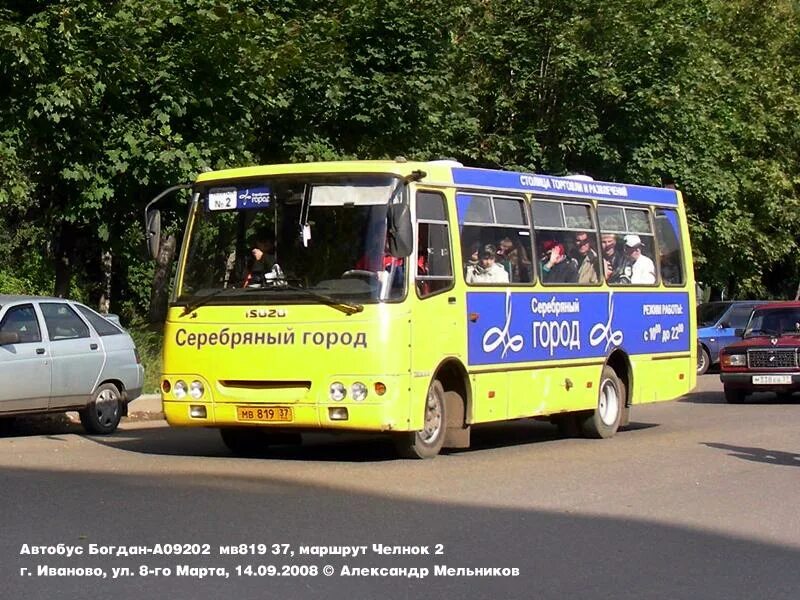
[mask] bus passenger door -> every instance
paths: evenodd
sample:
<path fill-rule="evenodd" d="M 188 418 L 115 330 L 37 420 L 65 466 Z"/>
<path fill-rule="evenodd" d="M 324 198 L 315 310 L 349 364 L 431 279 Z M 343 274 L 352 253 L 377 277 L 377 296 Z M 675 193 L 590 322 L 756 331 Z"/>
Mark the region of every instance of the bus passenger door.
<path fill-rule="evenodd" d="M 448 356 L 456 356 L 463 360 L 464 332 L 459 323 L 464 314 L 464 297 L 454 291 L 453 254 L 445 198 L 440 192 L 419 191 L 416 198 L 417 218 L 416 266 L 412 292 L 421 300 L 415 304 L 411 330 L 412 347 L 411 352 L 412 375 L 414 379 L 414 400 L 422 400 L 435 368 Z M 412 407 L 419 406 L 412 400 Z"/>

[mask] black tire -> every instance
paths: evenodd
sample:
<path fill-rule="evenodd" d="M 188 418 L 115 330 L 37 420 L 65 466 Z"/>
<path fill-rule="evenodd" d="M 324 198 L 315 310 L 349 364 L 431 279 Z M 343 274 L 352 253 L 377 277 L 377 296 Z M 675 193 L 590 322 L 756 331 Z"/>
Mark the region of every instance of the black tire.
<path fill-rule="evenodd" d="M 707 350 L 701 345 L 698 349 L 697 372 L 697 376 L 703 375 L 707 372 L 710 367 L 711 362 L 709 354 Z"/>
<path fill-rule="evenodd" d="M 734 388 L 724 387 L 724 394 L 726 402 L 730 404 L 742 404 L 745 400 L 746 394 L 743 390 Z"/>
<path fill-rule="evenodd" d="M 445 394 L 443 387 L 439 381 L 435 379 L 429 387 L 424 408 L 424 427 L 422 431 L 397 434 L 394 439 L 396 449 L 400 457 L 414 459 L 430 459 L 438 455 L 444 443 L 447 422 Z"/>
<path fill-rule="evenodd" d="M 220 434 L 223 442 L 228 449 L 237 456 L 251 457 L 263 455 L 271 444 L 272 439 L 268 432 L 258 428 L 240 427 L 233 427 L 231 428 L 220 428 Z"/>
<path fill-rule="evenodd" d="M 584 436 L 589 438 L 604 439 L 614 437 L 620 425 L 626 404 L 626 394 L 625 387 L 613 369 L 606 365 L 602 371 L 598 395 L 597 407 L 582 421 L 581 428 Z"/>
<path fill-rule="evenodd" d="M 124 410 L 124 405 L 120 391 L 115 384 L 105 383 L 98 387 L 88 405 L 83 409 L 79 411 L 80 421 L 86 432 L 91 434 L 106 435 L 114 432 L 118 426 Z"/>

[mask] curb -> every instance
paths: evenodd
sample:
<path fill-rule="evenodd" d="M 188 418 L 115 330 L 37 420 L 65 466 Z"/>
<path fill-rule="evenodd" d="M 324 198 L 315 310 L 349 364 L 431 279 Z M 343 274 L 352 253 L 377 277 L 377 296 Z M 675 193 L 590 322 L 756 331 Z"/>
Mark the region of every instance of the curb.
<path fill-rule="evenodd" d="M 160 420 L 164 418 L 162 407 L 161 398 L 159 394 L 144 394 L 131 401 L 128 406 L 128 420 Z"/>

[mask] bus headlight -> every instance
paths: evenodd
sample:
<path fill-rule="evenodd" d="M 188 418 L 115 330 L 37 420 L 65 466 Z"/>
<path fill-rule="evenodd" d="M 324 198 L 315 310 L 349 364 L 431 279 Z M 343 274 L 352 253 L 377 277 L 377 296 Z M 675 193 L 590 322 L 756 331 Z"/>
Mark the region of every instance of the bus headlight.
<path fill-rule="evenodd" d="M 342 401 L 346 396 L 346 388 L 341 382 L 335 382 L 330 385 L 329 392 L 330 399 L 334 401 Z"/>
<path fill-rule="evenodd" d="M 188 388 L 186 383 L 182 380 L 178 380 L 175 384 L 173 389 L 173 393 L 176 399 L 181 400 L 187 397 L 188 392 Z"/>
<path fill-rule="evenodd" d="M 367 396 L 368 389 L 366 385 L 360 382 L 357 382 L 351 385 L 351 396 L 354 401 L 363 401 Z"/>
<path fill-rule="evenodd" d="M 190 385 L 189 395 L 194 399 L 199 399 L 203 396 L 204 392 L 204 388 L 203 384 L 199 381 L 195 380 Z"/>

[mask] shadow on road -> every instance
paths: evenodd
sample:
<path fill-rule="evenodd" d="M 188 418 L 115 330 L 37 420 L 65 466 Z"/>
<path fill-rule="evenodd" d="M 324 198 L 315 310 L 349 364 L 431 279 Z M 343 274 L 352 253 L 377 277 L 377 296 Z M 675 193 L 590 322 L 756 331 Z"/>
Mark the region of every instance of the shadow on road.
<path fill-rule="evenodd" d="M 343 433 L 303 433 L 303 443 L 299 445 L 276 445 L 265 448 L 264 452 L 251 458 L 290 461 L 361 462 L 376 462 L 399 460 L 391 440 L 387 435 Z M 229 457 L 233 454 L 224 445 L 217 430 L 208 428 L 173 429 L 162 426 L 124 429 L 111 436 L 89 436 L 92 441 L 116 449 L 150 455 L 223 457 Z M 554 425 L 529 419 L 524 419 L 503 423 L 477 426 L 472 429 L 471 448 L 464 450 L 443 450 L 443 454 L 460 455 L 489 450 L 536 444 L 558 443 L 564 440 Z M 653 423 L 634 422 L 619 432 L 618 436 L 634 435 L 638 432 L 659 426 Z M 585 443 L 596 443 L 593 439 Z"/>
<path fill-rule="evenodd" d="M 788 452 L 772 450 L 761 448 L 736 446 L 722 443 L 714 443 L 706 442 L 705 445 L 712 448 L 720 449 L 729 451 L 729 456 L 745 460 L 775 465 L 792 466 L 800 467 L 800 454 Z"/>
<path fill-rule="evenodd" d="M 24 507 L 4 522 L 0 553 L 4 572 L 3 598 L 27 598 L 238 598 L 242 599 L 381 598 L 386 600 L 411 598 L 516 599 L 613 598 L 617 600 L 700 598 L 707 600 L 794 599 L 800 586 L 800 550 L 681 526 L 631 519 L 454 503 L 433 495 L 428 499 L 414 499 L 348 489 L 337 489 L 268 476 L 153 473 L 145 475 L 102 473 L 66 473 L 55 470 L 5 469 L 1 475 L 0 502 L 4 507 Z M 158 544 L 207 544 L 208 555 L 89 555 L 90 544 L 129 548 L 152 547 Z M 242 565 L 311 565 L 318 569 L 316 576 L 270 577 L 241 576 Z M 106 570 L 109 577 L 21 577 L 20 568 L 36 571 L 38 564 L 53 568 L 86 568 Z M 82 555 L 21 555 L 23 544 L 50 546 L 60 543 L 85 548 Z M 230 578 L 175 576 L 179 565 L 227 570 Z M 372 545 L 430 547 L 429 555 L 381 555 Z M 320 548 L 366 547 L 358 556 L 299 552 L 301 546 Z M 456 568 L 496 568 L 510 570 L 490 576 L 455 575 Z M 429 569 L 425 579 L 389 574 L 389 568 Z M 140 575 L 141 566 L 172 569 L 170 577 Z M 287 544 L 294 554 L 273 556 L 271 544 Z M 131 568 L 129 576 L 113 579 L 111 568 Z M 264 544 L 264 555 L 238 547 Z M 420 484 L 415 474 L 407 474 L 409 487 Z M 433 573 L 436 567 L 453 568 L 449 575 Z M 236 556 L 219 550 L 236 545 Z M 322 575 L 323 565 L 333 569 L 333 576 Z"/>

